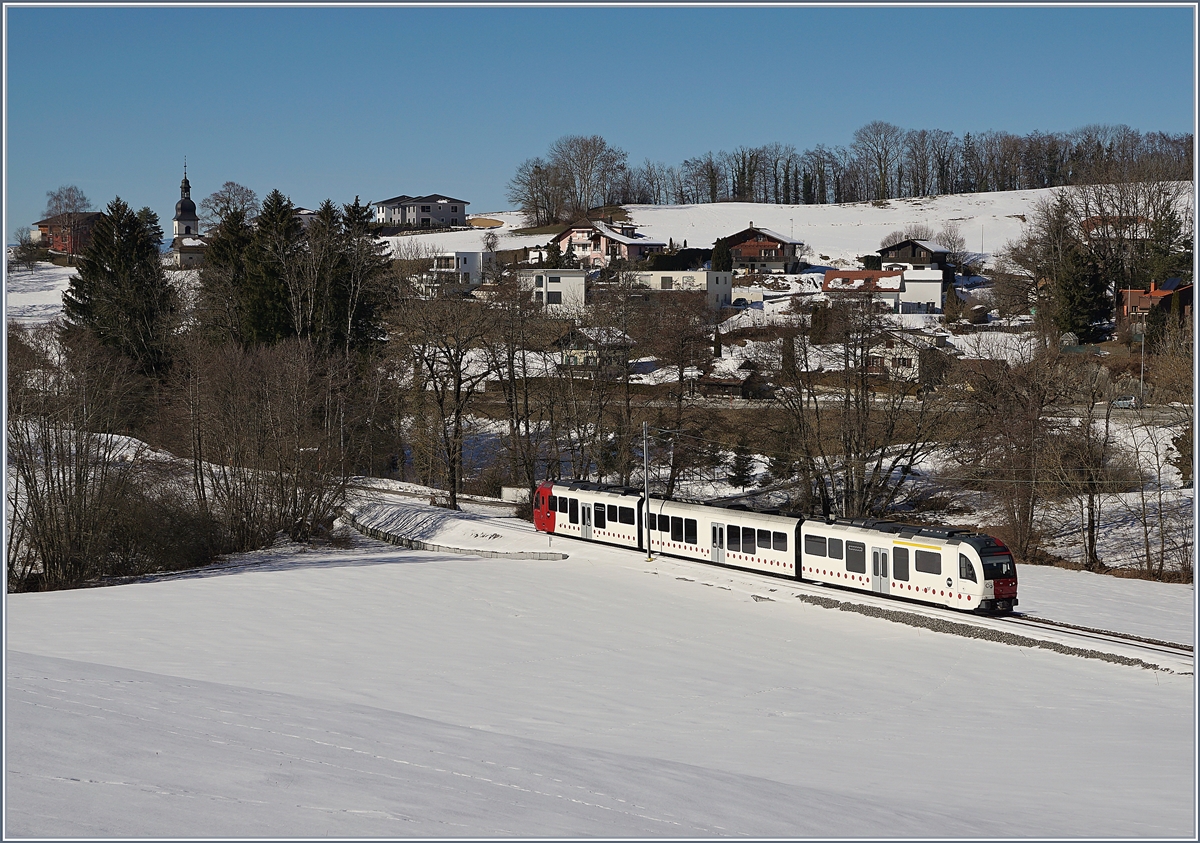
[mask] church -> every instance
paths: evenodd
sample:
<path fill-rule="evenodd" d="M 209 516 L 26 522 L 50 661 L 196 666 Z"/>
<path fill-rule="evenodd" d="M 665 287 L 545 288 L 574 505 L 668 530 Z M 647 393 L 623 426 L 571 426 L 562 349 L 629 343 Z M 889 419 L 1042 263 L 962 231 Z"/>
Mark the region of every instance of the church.
<path fill-rule="evenodd" d="M 180 268 L 191 268 L 201 265 L 207 244 L 200 234 L 200 222 L 196 212 L 196 206 L 190 195 L 190 184 L 187 176 L 185 163 L 183 177 L 180 188 L 181 197 L 176 206 L 173 222 L 173 237 L 170 262 Z"/>

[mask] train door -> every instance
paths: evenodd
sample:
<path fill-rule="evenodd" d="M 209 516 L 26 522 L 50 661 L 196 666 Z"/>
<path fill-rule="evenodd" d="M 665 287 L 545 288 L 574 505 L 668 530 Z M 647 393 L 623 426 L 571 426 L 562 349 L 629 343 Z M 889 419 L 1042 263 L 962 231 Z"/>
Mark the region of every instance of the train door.
<path fill-rule="evenodd" d="M 890 575 L 888 553 L 887 549 L 872 547 L 872 591 L 886 595 L 890 592 L 889 581 Z"/>
<path fill-rule="evenodd" d="M 712 532 L 712 538 L 711 561 L 718 564 L 724 564 L 725 546 L 725 525 L 713 523 L 711 528 Z"/>
<path fill-rule="evenodd" d="M 582 509 L 581 530 L 581 538 L 589 541 L 592 537 L 592 504 L 585 504 L 580 508 Z"/>

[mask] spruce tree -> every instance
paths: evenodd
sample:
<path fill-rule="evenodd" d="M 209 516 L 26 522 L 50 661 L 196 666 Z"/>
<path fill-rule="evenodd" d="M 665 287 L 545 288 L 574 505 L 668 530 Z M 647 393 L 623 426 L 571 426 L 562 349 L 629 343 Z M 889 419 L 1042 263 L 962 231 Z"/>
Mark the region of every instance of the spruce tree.
<path fill-rule="evenodd" d="M 728 477 L 729 483 L 742 489 L 753 482 L 755 475 L 755 460 L 750 450 L 746 434 L 741 434 L 733 451 L 733 456 L 730 473 Z"/>
<path fill-rule="evenodd" d="M 95 224 L 91 242 L 79 260 L 78 273 L 69 280 L 69 286 L 63 295 L 66 332 L 85 330 L 91 332 L 104 345 L 129 358 L 139 373 L 157 377 L 165 375 L 170 365 L 169 345 L 176 309 L 176 295 L 166 280 L 153 230 L 117 196 Z"/>
<path fill-rule="evenodd" d="M 244 336 L 248 342 L 272 344 L 295 333 L 295 328 L 289 310 L 289 277 L 296 272 L 296 256 L 301 240 L 301 225 L 295 216 L 295 209 L 291 202 L 276 189 L 265 198 L 258 217 L 247 258 L 243 319 Z"/>
<path fill-rule="evenodd" d="M 383 284 L 390 262 L 386 244 L 372 233 L 372 206 L 362 204 L 356 195 L 354 203 L 342 206 L 342 240 L 343 270 L 337 292 L 338 314 L 343 321 L 339 332 L 346 353 L 366 348 L 383 339 L 382 311 L 385 304 Z"/>
<path fill-rule="evenodd" d="M 1094 342 L 1102 338 L 1103 330 L 1095 324 L 1107 320 L 1112 315 L 1112 304 L 1107 293 L 1108 285 L 1095 262 L 1077 244 L 1070 247 L 1063 256 L 1059 276 L 1055 279 L 1053 320 L 1059 331 L 1074 333 L 1081 342 Z"/>
<path fill-rule="evenodd" d="M 732 254 L 727 243 L 724 239 L 720 239 L 715 243 L 711 260 L 712 271 L 718 271 L 727 272 L 732 271 Z"/>
<path fill-rule="evenodd" d="M 246 312 L 248 254 L 253 238 L 253 230 L 247 222 L 245 212 L 236 208 L 230 211 L 208 235 L 204 262 L 201 267 L 197 311 L 200 330 L 216 342 L 231 341 L 248 344 L 248 327 Z"/>

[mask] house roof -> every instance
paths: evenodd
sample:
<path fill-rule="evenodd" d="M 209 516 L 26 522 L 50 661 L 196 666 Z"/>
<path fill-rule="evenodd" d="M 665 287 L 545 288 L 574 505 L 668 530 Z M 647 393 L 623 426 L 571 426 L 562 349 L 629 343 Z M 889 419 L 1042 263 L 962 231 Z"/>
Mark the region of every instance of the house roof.
<path fill-rule="evenodd" d="M 592 224 L 595 229 L 613 241 L 628 245 L 656 245 L 665 246 L 666 243 L 652 239 L 644 235 L 636 233 L 632 236 L 623 235 L 602 222 L 594 221 Z"/>
<path fill-rule="evenodd" d="M 412 199 L 413 197 L 406 195 L 401 195 L 374 203 L 377 206 L 385 206 L 400 205 Z"/>
<path fill-rule="evenodd" d="M 77 214 L 65 213 L 59 214 L 33 223 L 33 225 L 63 225 L 72 223 L 71 217 L 75 217 L 74 222 L 77 224 L 83 224 L 93 221 L 101 216 L 101 212 L 87 212 Z"/>
<path fill-rule="evenodd" d="M 948 254 L 950 250 L 945 245 L 932 241 L 909 239 L 905 239 L 881 248 L 876 251 L 881 254 L 886 251 L 911 243 L 918 245 L 934 253 L 944 253 Z"/>
<path fill-rule="evenodd" d="M 803 241 L 790 236 L 784 235 L 769 229 L 754 226 L 750 226 L 722 239 L 728 240 L 739 235 L 753 232 L 768 236 L 781 243 L 792 245 L 803 245 Z"/>
<path fill-rule="evenodd" d="M 902 287 L 903 273 L 898 271 L 860 270 L 828 270 L 825 274 L 821 292 L 899 292 Z"/>
<path fill-rule="evenodd" d="M 429 195 L 409 198 L 404 204 L 437 203 L 453 203 L 463 205 L 471 204 L 463 200 L 457 199 L 440 194 L 431 194 Z"/>

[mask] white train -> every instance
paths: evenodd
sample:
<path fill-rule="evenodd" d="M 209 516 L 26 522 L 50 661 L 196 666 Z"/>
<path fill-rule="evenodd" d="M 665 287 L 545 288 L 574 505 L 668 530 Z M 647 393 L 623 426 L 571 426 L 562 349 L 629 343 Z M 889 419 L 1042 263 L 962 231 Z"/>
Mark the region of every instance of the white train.
<path fill-rule="evenodd" d="M 1000 540 L 964 529 L 918 527 L 877 519 L 814 520 L 750 510 L 744 507 L 681 502 L 650 497 L 648 503 L 640 490 L 602 486 L 578 481 L 546 481 L 537 490 L 533 507 L 535 528 L 547 533 L 645 551 L 672 556 L 934 604 L 967 611 L 1010 612 L 1017 604 L 1017 576 L 1011 553 Z"/>

